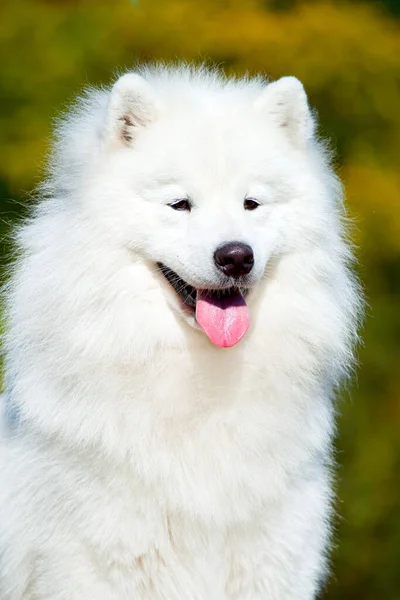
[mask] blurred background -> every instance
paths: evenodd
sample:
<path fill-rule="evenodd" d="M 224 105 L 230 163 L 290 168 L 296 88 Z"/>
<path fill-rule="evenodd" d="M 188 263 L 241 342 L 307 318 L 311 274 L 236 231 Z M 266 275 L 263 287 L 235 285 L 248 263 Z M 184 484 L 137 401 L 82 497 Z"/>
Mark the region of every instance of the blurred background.
<path fill-rule="evenodd" d="M 207 61 L 219 64 L 229 73 L 264 72 L 273 78 L 294 74 L 304 82 L 311 103 L 319 112 L 321 133 L 334 141 L 337 169 L 345 184 L 348 209 L 355 225 L 353 235 L 358 249 L 359 269 L 368 301 L 358 377 L 339 404 L 338 473 L 338 514 L 332 577 L 323 596 L 324 600 L 396 600 L 400 595 L 400 175 L 400 0 L 341 1 L 241 0 L 2 0 L 0 8 L 0 157 L 0 227 L 3 279 L 7 260 L 7 232 L 31 202 L 29 193 L 40 180 L 54 119 L 86 85 L 110 83 L 117 71 L 149 59 Z"/>

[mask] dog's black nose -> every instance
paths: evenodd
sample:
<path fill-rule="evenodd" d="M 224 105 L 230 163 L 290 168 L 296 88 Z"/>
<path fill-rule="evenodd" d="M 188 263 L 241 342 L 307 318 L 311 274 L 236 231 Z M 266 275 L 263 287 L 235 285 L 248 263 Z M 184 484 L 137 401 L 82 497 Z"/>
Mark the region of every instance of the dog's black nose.
<path fill-rule="evenodd" d="M 230 242 L 217 249 L 214 254 L 214 261 L 217 267 L 227 276 L 235 278 L 248 274 L 252 270 L 254 263 L 254 256 L 252 248 L 248 245 L 240 242 Z"/>

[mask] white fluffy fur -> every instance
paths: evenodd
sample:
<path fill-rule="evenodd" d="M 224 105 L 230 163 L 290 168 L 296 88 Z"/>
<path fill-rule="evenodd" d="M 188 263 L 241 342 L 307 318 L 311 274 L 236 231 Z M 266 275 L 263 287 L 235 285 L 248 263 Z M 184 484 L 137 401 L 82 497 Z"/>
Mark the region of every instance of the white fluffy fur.
<path fill-rule="evenodd" d="M 21 252 L 7 290 L 6 380 L 7 392 L 0 481 L 0 599 L 14 600 L 312 600 L 326 571 L 326 549 L 329 544 L 331 439 L 334 427 L 332 395 L 351 365 L 360 296 L 346 264 L 351 257 L 342 232 L 340 187 L 316 138 L 304 90 L 294 77 L 267 84 L 261 79 L 229 79 L 204 69 L 154 67 L 123 76 L 111 90 L 91 91 L 61 125 L 44 197 L 29 222 L 17 233 Z M 155 266 L 160 260 L 197 288 L 218 283 L 212 256 L 218 244 L 237 239 L 252 245 L 256 257 L 249 299 L 252 326 L 243 340 L 230 350 L 214 347 L 190 316 L 182 311 L 177 296 Z M 171 210 L 167 202 L 189 195 L 195 205 L 191 213 Z M 262 205 L 252 212 L 242 209 L 245 195 L 258 198 Z"/>

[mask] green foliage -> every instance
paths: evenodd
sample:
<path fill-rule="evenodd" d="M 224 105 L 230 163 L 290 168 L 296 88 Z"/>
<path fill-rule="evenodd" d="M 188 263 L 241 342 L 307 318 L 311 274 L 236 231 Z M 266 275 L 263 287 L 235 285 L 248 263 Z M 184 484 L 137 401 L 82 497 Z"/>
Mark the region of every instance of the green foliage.
<path fill-rule="evenodd" d="M 95 0 L 4 0 L 0 10 L 0 51 L 3 57 L 0 75 L 1 102 L 0 127 L 0 183 L 2 219 L 18 215 L 21 198 L 37 183 L 48 144 L 53 119 L 86 84 L 109 83 L 116 71 L 143 60 L 184 58 L 196 61 L 212 60 L 231 72 L 266 72 L 273 78 L 293 73 L 304 82 L 312 104 L 319 108 L 321 132 L 333 138 L 338 157 L 338 168 L 345 183 L 350 214 L 355 224 L 354 234 L 359 253 L 361 274 L 369 302 L 358 379 L 351 392 L 351 399 L 340 403 L 338 508 L 342 518 L 338 524 L 338 547 L 334 559 L 334 577 L 324 597 L 331 599 L 393 600 L 400 595 L 400 533 L 398 477 L 400 470 L 400 371 L 398 367 L 400 331 L 400 181 L 398 166 L 400 139 L 400 44 L 399 23 L 377 8 L 377 3 L 333 2 L 271 2 L 260 0 L 167 0 L 113 1 Z M 392 8 L 399 6 L 392 0 Z"/>

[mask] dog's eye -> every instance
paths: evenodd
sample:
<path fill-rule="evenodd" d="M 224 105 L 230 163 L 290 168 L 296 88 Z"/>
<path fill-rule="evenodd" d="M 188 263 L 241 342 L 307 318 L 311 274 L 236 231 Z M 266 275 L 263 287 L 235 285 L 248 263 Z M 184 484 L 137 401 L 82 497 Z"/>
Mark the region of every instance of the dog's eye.
<path fill-rule="evenodd" d="M 260 205 L 255 199 L 251 198 L 246 198 L 244 201 L 244 209 L 247 210 L 254 210 L 260 206 Z"/>
<path fill-rule="evenodd" d="M 182 199 L 174 201 L 173 202 L 168 205 L 175 210 L 180 211 L 191 211 L 191 205 L 188 199 Z"/>

